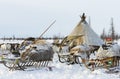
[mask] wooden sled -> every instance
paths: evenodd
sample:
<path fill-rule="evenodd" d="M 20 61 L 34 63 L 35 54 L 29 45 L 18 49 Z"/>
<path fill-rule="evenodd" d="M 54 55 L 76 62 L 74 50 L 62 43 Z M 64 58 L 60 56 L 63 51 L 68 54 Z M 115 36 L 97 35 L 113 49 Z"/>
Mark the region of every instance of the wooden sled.
<path fill-rule="evenodd" d="M 47 52 L 45 56 L 43 53 L 46 53 L 44 52 L 40 53 L 34 53 L 27 56 L 30 56 L 23 60 L 21 57 L 7 58 L 9 57 L 2 57 L 0 63 L 1 63 L 6 67 L 10 69 L 8 70 L 24 70 L 30 67 L 38 68 L 43 67 L 48 67 L 50 60 L 51 62 L 53 58 L 53 54 L 49 55 L 48 56 Z"/>
<path fill-rule="evenodd" d="M 92 59 L 88 60 L 90 59 L 85 59 L 83 58 L 79 55 L 68 53 L 58 53 L 58 57 L 60 62 L 62 63 L 73 64 L 79 64 L 81 67 L 83 63 L 84 64 L 86 68 L 91 69 L 89 70 L 94 70 L 100 68 L 104 68 L 108 69 L 116 67 L 120 65 L 119 62 L 120 64 L 120 56 L 107 57 L 102 59 Z"/>
<path fill-rule="evenodd" d="M 112 56 L 114 57 L 109 57 L 101 59 L 94 59 L 88 60 L 82 59 L 82 62 L 88 69 L 93 70 L 100 68 L 104 68 L 108 69 L 116 67 L 120 65 L 119 62 L 120 64 L 120 56 Z"/>

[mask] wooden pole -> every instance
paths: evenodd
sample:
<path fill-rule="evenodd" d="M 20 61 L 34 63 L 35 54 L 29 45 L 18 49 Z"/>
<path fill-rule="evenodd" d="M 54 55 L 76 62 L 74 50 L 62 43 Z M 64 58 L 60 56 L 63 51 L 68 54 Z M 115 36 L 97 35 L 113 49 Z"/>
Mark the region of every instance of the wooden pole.
<path fill-rule="evenodd" d="M 56 21 L 57 20 L 53 21 L 47 29 L 41 34 L 39 38 L 41 38 L 46 31 L 56 22 Z"/>

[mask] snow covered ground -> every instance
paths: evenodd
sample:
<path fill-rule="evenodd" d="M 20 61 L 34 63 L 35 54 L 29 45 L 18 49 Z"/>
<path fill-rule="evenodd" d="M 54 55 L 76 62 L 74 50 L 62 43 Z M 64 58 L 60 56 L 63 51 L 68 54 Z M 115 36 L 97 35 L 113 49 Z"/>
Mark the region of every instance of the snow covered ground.
<path fill-rule="evenodd" d="M 23 40 L 0 40 L 0 44 L 5 43 L 19 43 L 19 44 L 23 42 Z"/>
<path fill-rule="evenodd" d="M 7 69 L 3 64 L 0 64 L 0 79 L 120 79 L 120 72 L 118 73 L 109 73 L 109 74 L 105 72 L 107 70 L 105 69 L 98 69 L 94 71 L 91 71 L 83 66 L 82 67 L 76 64 L 74 65 L 68 65 L 64 63 L 60 63 L 58 60 L 57 56 L 55 53 L 53 62 L 50 63 L 51 68 L 52 66 L 52 71 L 50 71 L 48 67 L 35 69 L 29 69 L 25 71 L 17 70 L 13 71 L 9 71 L 8 67 Z"/>

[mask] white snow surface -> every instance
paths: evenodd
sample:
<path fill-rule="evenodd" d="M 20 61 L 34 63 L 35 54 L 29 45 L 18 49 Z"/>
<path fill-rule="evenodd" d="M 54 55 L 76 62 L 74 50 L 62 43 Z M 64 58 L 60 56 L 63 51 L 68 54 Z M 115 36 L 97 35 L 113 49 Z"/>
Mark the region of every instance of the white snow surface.
<path fill-rule="evenodd" d="M 0 44 L 5 43 L 17 43 L 21 44 L 23 41 L 24 40 L 0 40 Z"/>
<path fill-rule="evenodd" d="M 91 71 L 84 66 L 85 65 L 81 66 L 77 64 L 73 65 L 68 65 L 64 63 L 60 63 L 58 60 L 58 58 L 56 54 L 54 54 L 54 57 L 53 62 L 50 62 L 50 67 L 52 67 L 52 71 L 50 71 L 48 67 L 33 69 L 35 68 L 29 68 L 24 71 L 21 70 L 9 71 L 8 67 L 7 69 L 3 64 L 0 64 L 0 79 L 120 79 L 120 73 L 114 74 L 109 74 L 105 72 L 107 70 L 105 69 L 96 69 L 95 71 Z"/>

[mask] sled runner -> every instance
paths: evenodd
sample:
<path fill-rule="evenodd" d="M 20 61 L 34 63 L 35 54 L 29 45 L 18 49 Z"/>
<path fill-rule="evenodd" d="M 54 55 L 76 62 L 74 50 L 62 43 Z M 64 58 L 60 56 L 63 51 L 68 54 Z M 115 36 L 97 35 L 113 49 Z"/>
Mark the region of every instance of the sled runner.
<path fill-rule="evenodd" d="M 71 64 L 79 64 L 81 66 L 80 56 L 81 57 L 80 55 L 76 55 L 68 53 L 58 53 L 58 58 L 61 63 L 67 63 L 68 65 Z"/>
<path fill-rule="evenodd" d="M 0 60 L 0 63 L 3 63 L 4 66 L 8 68 L 10 69 L 8 70 L 24 70 L 30 67 L 38 68 L 43 67 L 47 67 L 48 66 L 50 61 L 52 61 L 52 59 L 41 60 L 37 60 L 29 59 L 23 61 L 20 57 L 16 57 L 18 58 L 3 58 L 1 62 Z M 32 57 L 32 56 L 31 55 L 31 57 Z"/>

